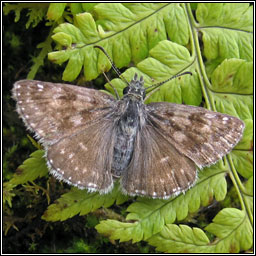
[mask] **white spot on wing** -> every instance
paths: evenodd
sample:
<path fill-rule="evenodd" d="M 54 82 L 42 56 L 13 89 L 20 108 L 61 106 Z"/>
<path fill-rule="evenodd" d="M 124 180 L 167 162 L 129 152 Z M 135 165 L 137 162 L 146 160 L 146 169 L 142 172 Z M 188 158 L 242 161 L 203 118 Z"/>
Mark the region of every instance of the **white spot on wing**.
<path fill-rule="evenodd" d="M 71 122 L 75 123 L 73 124 L 76 125 L 80 125 L 82 123 L 83 117 L 81 116 L 74 116 L 76 117 L 71 117 Z"/>
<path fill-rule="evenodd" d="M 43 89 L 45 87 L 41 84 L 37 84 L 37 87 Z"/>
<path fill-rule="evenodd" d="M 88 183 L 88 186 L 91 187 L 97 187 L 97 185 L 93 183 Z"/>
<path fill-rule="evenodd" d="M 174 132 L 173 136 L 176 141 L 179 142 L 183 142 L 186 138 L 186 137 L 182 132 L 178 131 Z"/>
<path fill-rule="evenodd" d="M 145 195 L 147 193 L 145 192 L 147 191 L 143 190 L 142 189 L 141 194 Z"/>
<path fill-rule="evenodd" d="M 204 133 L 208 133 L 212 130 L 211 129 L 209 125 L 202 125 L 204 126 L 200 127 L 201 131 L 206 132 Z M 210 120 L 210 122 L 211 122 L 211 121 Z"/>
<path fill-rule="evenodd" d="M 169 158 L 169 156 L 167 156 L 163 158 L 160 160 L 161 163 L 166 162 Z"/>
<path fill-rule="evenodd" d="M 79 144 L 81 148 L 85 151 L 88 151 L 88 149 L 81 141 Z"/>
<path fill-rule="evenodd" d="M 205 146 L 209 148 L 213 153 L 215 150 L 212 145 L 208 143 L 204 143 Z"/>
<path fill-rule="evenodd" d="M 215 118 L 216 116 L 216 114 L 212 113 L 207 113 L 204 115 L 208 118 Z"/>

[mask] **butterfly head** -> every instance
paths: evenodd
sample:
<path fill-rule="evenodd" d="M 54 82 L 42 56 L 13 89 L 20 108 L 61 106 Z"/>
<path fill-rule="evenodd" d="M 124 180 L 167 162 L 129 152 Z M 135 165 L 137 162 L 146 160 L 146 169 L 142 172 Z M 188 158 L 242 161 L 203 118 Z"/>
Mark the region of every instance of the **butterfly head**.
<path fill-rule="evenodd" d="M 144 87 L 144 83 L 143 76 L 139 77 L 141 78 L 139 80 L 138 77 L 137 73 L 135 73 L 134 77 L 131 81 L 128 86 L 123 89 L 123 93 L 124 97 L 134 98 L 139 100 L 143 101 L 146 95 L 146 92 Z"/>

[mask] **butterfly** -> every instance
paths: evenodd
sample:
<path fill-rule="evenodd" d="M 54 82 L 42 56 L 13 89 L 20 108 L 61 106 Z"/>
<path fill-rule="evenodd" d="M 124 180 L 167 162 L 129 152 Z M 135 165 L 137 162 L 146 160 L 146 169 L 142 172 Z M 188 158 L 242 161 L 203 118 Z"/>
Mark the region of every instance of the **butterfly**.
<path fill-rule="evenodd" d="M 12 93 L 17 103 L 17 111 L 27 127 L 45 147 L 47 163 L 51 173 L 60 180 L 64 181 L 81 189 L 86 189 L 91 192 L 96 191 L 103 194 L 111 192 L 115 180 L 119 179 L 121 189 L 123 193 L 133 196 L 143 196 L 166 199 L 185 191 L 195 183 L 198 169 L 214 164 L 224 156 L 229 153 L 242 137 L 245 124 L 239 119 L 229 115 L 211 111 L 204 108 L 166 102 L 144 103 L 148 87 L 144 89 L 144 81 L 142 75 L 140 79 L 136 73 L 130 82 L 123 78 L 127 85 L 123 91 L 123 96 L 120 100 L 116 92 L 117 98 L 103 92 L 73 85 L 30 80 L 17 81 L 14 85 Z M 117 73 L 121 76 L 120 72 L 102 47 L 96 46 L 108 57 Z M 158 84 L 154 88 L 162 85 L 165 81 Z"/>

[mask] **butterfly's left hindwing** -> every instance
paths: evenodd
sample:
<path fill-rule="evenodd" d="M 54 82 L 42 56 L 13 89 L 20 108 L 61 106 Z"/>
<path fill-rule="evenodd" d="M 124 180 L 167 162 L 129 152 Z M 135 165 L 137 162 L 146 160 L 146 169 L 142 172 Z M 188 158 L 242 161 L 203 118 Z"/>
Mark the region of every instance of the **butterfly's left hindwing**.
<path fill-rule="evenodd" d="M 104 118 L 103 119 L 93 123 L 82 130 L 70 136 L 61 139 L 56 143 L 48 147 L 47 155 L 48 161 L 48 165 L 50 168 L 52 173 L 59 179 L 76 186 L 82 189 L 86 188 L 90 191 L 98 191 L 101 193 L 107 193 L 112 189 L 113 185 L 111 170 L 115 137 L 114 129 L 115 129 L 114 123 L 112 119 Z"/>

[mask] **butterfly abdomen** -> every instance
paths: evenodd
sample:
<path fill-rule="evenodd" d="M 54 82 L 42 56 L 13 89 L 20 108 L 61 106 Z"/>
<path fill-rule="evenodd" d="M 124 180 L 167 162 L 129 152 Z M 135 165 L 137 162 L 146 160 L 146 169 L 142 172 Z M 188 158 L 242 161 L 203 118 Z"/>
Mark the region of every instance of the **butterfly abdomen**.
<path fill-rule="evenodd" d="M 121 102 L 122 106 L 120 106 L 120 109 L 124 109 L 123 113 L 122 113 L 117 121 L 116 130 L 116 139 L 114 145 L 114 149 L 112 167 L 112 174 L 117 177 L 120 177 L 127 168 L 131 160 L 133 154 L 134 148 L 134 143 L 135 139 L 139 126 L 139 119 L 140 103 L 136 101 L 127 99 L 127 100 Z"/>

